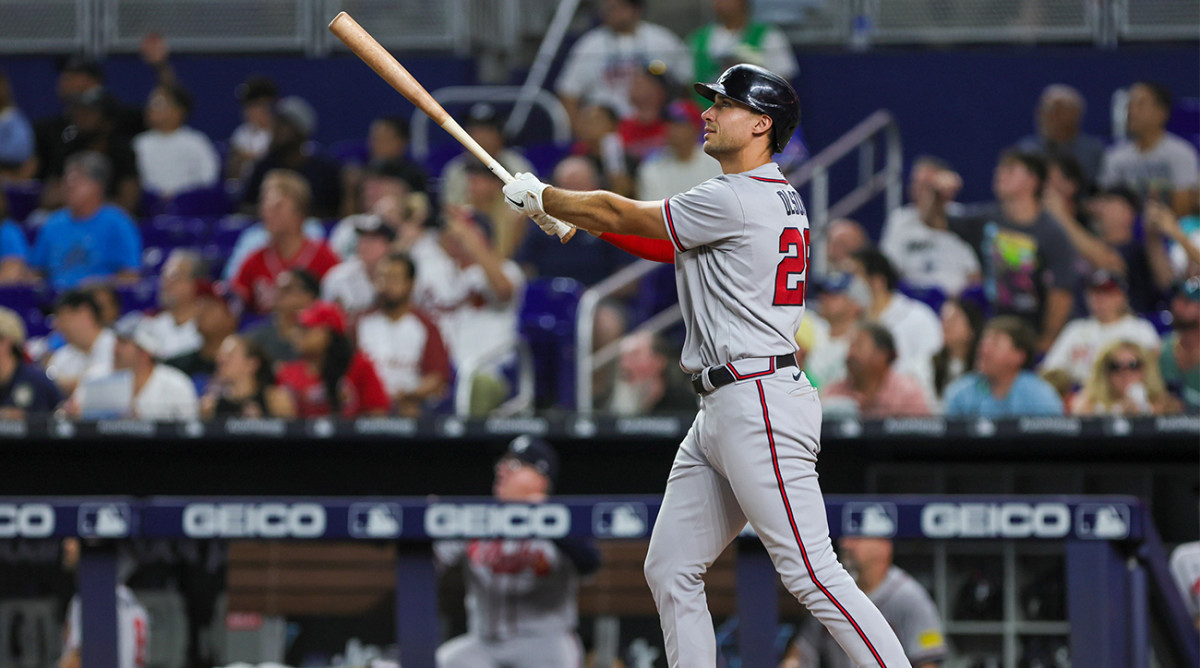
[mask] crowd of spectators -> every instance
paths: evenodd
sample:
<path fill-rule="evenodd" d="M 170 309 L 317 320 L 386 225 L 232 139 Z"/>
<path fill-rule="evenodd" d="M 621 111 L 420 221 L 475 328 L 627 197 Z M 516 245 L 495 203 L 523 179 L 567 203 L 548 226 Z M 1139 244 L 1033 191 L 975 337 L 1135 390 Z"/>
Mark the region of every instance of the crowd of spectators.
<path fill-rule="evenodd" d="M 56 85 L 63 113 L 31 122 L 18 108 L 19 95 L 0 72 L 0 180 L 40 192 L 34 211 L 12 216 L 0 205 L 0 291 L 34 291 L 51 330 L 41 332 L 22 303 L 0 310 L 0 416 L 57 410 L 69 416 L 167 418 L 417 415 L 449 410 L 455 387 L 465 387 L 471 414 L 484 415 L 513 397 L 523 298 L 530 280 L 561 276 L 591 287 L 633 259 L 596 237 L 582 234 L 564 247 L 505 206 L 499 180 L 467 152 L 436 169 L 412 159 L 406 119 L 382 114 L 370 123 L 356 151 L 324 151 L 313 139 L 319 118 L 310 103 L 253 74 L 233 91 L 242 108 L 241 123 L 229 138 L 209 137 L 189 125 L 193 98 L 171 66 L 166 40 L 150 35 L 141 54 L 157 83 L 139 110 L 105 89 L 103 67 L 82 57 L 64 62 Z M 967 178 L 933 155 L 912 161 L 907 203 L 877 221 L 839 219 L 816 231 L 825 251 L 808 278 L 808 310 L 797 339 L 801 364 L 833 413 L 862 415 L 1158 414 L 1200 408 L 1200 228 L 1196 147 L 1165 130 L 1173 106 L 1169 90 L 1140 81 L 1129 86 L 1128 139 L 1111 145 L 1080 131 L 1086 100 L 1069 85 L 1049 85 L 1036 103 L 1036 131 L 999 156 L 992 179 L 993 202 L 973 204 L 956 201 Z M 478 103 L 459 118 L 470 135 L 512 173 L 541 169 L 560 188 L 612 190 L 644 199 L 662 199 L 720 173 L 719 164 L 700 149 L 702 107 L 684 83 L 714 77 L 731 62 L 759 62 L 793 80 L 799 75 L 794 55 L 779 30 L 751 20 L 747 0 L 715 0 L 716 20 L 685 39 L 645 20 L 640 0 L 600 2 L 599 25 L 574 42 L 555 88 L 571 120 L 574 138 L 552 161 L 534 166 L 521 147 L 507 145 L 502 108 Z M 639 331 L 649 291 L 628 290 L 599 304 L 593 345 L 617 351 L 611 375 L 594 383 L 598 406 L 626 415 L 696 409 L 676 362 L 676 334 Z M 183 234 L 176 211 L 186 202 L 209 207 L 191 216 L 206 227 L 188 239 L 223 240 L 207 252 L 201 242 L 163 243 L 162 234 Z M 150 285 L 158 299 L 128 299 Z"/>

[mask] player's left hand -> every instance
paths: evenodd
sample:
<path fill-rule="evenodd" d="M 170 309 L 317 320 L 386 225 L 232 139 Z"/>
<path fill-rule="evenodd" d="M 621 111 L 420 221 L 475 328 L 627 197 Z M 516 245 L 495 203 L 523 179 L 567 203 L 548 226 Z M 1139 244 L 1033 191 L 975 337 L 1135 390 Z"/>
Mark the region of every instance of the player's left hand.
<path fill-rule="evenodd" d="M 514 210 L 531 217 L 537 214 L 545 214 L 542 199 L 542 193 L 548 186 L 529 173 L 519 173 L 515 175 L 514 180 L 503 187 L 503 191 L 506 203 Z"/>
<path fill-rule="evenodd" d="M 557 234 L 556 225 L 560 223 L 570 228 L 574 228 L 576 226 L 544 213 L 535 213 L 530 216 L 533 221 L 537 224 L 544 233 L 550 236 L 554 236 Z M 569 236 L 563 238 L 564 244 Z"/>

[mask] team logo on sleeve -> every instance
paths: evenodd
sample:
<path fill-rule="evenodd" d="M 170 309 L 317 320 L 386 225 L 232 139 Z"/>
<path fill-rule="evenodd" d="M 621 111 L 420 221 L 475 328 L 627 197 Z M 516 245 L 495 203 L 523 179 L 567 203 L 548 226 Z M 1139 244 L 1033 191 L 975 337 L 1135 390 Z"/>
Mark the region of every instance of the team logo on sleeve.
<path fill-rule="evenodd" d="M 876 537 L 890 537 L 896 534 L 898 519 L 898 510 L 895 504 L 884 502 L 875 502 L 863 503 L 847 503 L 842 509 L 842 523 L 844 535 Z"/>
<path fill-rule="evenodd" d="M 634 502 L 628 503 L 598 503 L 593 509 L 593 532 L 596 537 L 605 538 L 625 538 L 640 537 L 646 534 L 648 526 L 648 510 L 645 504 Z"/>
<path fill-rule="evenodd" d="M 127 503 L 86 503 L 80 505 L 78 519 L 78 530 L 80 535 L 85 537 L 118 538 L 127 536 L 131 533 L 132 512 Z"/>
<path fill-rule="evenodd" d="M 1088 539 L 1105 540 L 1123 539 L 1128 536 L 1130 528 L 1130 511 L 1128 506 L 1121 504 L 1080 504 L 1076 509 L 1076 529 L 1079 537 Z"/>
<path fill-rule="evenodd" d="M 352 503 L 349 509 L 348 531 L 353 538 L 370 539 L 380 539 L 395 538 L 401 535 L 401 525 L 402 510 L 396 503 Z"/>

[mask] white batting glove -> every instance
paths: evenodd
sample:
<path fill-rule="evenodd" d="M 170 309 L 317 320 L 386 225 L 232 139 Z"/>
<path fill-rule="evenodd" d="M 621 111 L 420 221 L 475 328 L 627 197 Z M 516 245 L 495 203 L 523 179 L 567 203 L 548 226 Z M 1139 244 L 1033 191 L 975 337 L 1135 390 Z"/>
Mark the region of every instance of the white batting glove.
<path fill-rule="evenodd" d="M 542 193 L 548 186 L 529 173 L 517 173 L 513 181 L 503 186 L 503 191 L 507 204 L 514 210 L 531 217 L 537 214 L 545 214 L 542 199 Z"/>
<path fill-rule="evenodd" d="M 571 228 L 576 226 L 556 218 L 548 214 L 543 213 L 539 214 L 534 214 L 529 217 L 541 228 L 544 233 L 550 236 L 557 236 L 557 231 L 556 226 L 560 224 Z"/>

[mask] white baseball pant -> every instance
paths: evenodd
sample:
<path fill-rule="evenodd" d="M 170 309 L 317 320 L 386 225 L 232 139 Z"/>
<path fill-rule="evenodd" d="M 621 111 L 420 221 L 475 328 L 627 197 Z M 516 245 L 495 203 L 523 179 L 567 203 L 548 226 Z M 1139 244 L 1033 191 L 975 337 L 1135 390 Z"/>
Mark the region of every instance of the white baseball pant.
<path fill-rule="evenodd" d="M 824 624 L 858 667 L 910 668 L 901 644 L 887 622 L 839 563 L 829 537 L 825 506 L 815 472 L 822 414 L 817 393 L 795 367 L 753 373 L 754 360 L 733 363 L 743 380 L 721 387 L 701 399 L 701 409 L 679 449 L 668 479 L 664 499 L 653 531 L 644 570 L 659 612 L 670 667 L 697 668 L 716 665 L 715 635 L 701 577 L 748 520 L 767 549 L 786 588 Z"/>
<path fill-rule="evenodd" d="M 449 640 L 438 649 L 436 657 L 437 668 L 577 668 L 583 666 L 583 655 L 578 636 L 572 633 L 559 633 L 554 635 L 517 637 L 491 642 L 486 642 L 475 636 L 468 634 Z"/>

